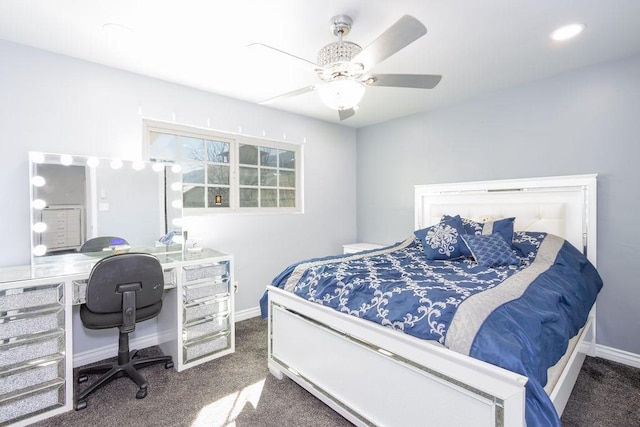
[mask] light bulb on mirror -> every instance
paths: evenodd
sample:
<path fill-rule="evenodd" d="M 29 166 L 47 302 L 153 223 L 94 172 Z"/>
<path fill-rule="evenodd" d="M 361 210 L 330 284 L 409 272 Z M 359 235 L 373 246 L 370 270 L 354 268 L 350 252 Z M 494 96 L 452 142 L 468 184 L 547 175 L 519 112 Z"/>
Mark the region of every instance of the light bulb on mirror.
<path fill-rule="evenodd" d="M 44 245 L 38 245 L 33 248 L 33 254 L 36 256 L 41 256 L 45 255 L 47 251 L 47 247 Z"/>
<path fill-rule="evenodd" d="M 33 231 L 37 233 L 41 233 L 47 230 L 47 224 L 43 222 L 38 222 L 33 225 Z"/>
<path fill-rule="evenodd" d="M 43 153 L 39 152 L 32 152 L 31 155 L 31 159 L 34 163 L 39 164 L 44 163 L 45 159 L 45 157 Z"/>
<path fill-rule="evenodd" d="M 46 184 L 46 180 L 41 176 L 33 176 L 32 179 L 32 184 L 37 187 L 41 187 L 45 185 Z"/>
<path fill-rule="evenodd" d="M 152 170 L 156 172 L 160 172 L 164 170 L 164 166 L 165 167 L 163 163 L 157 163 L 157 162 L 152 165 Z"/>
<path fill-rule="evenodd" d="M 181 169 L 181 165 L 177 164 L 175 164 L 171 166 L 171 171 L 174 173 L 180 173 L 182 168 Z"/>
<path fill-rule="evenodd" d="M 181 191 L 182 189 L 182 184 L 179 182 L 176 182 L 172 183 L 170 188 L 174 191 Z"/>
<path fill-rule="evenodd" d="M 95 157 L 89 157 L 86 162 L 87 166 L 94 168 L 98 166 L 99 164 L 99 160 Z"/>
<path fill-rule="evenodd" d="M 40 210 L 45 208 L 46 206 L 46 202 L 42 199 L 35 199 L 32 204 L 33 208 L 36 209 Z"/>
<path fill-rule="evenodd" d="M 65 154 L 64 154 L 60 156 L 60 163 L 65 166 L 68 166 L 72 164 L 73 162 L 73 157 L 69 155 Z"/>
<path fill-rule="evenodd" d="M 143 170 L 145 167 L 145 163 L 141 160 L 137 160 L 132 163 L 132 168 L 137 171 Z"/>
<path fill-rule="evenodd" d="M 172 221 L 172 225 L 176 227 L 182 227 L 182 222 L 183 224 L 182 218 L 174 218 Z"/>
<path fill-rule="evenodd" d="M 123 165 L 123 161 L 120 159 L 113 159 L 110 164 L 111 168 L 116 170 L 121 168 Z"/>

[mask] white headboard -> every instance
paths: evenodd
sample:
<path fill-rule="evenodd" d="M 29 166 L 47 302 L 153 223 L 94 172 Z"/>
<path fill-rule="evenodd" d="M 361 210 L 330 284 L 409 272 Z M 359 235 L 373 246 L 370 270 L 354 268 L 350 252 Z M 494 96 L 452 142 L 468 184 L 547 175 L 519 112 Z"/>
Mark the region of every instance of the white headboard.
<path fill-rule="evenodd" d="M 592 263 L 596 265 L 597 218 L 596 211 L 597 193 L 596 174 L 568 176 L 439 184 L 415 186 L 415 228 L 420 229 L 439 222 L 443 214 L 456 215 L 479 221 L 509 217 L 515 217 L 515 231 L 542 231 L 561 236 L 578 248 L 582 249 Z"/>

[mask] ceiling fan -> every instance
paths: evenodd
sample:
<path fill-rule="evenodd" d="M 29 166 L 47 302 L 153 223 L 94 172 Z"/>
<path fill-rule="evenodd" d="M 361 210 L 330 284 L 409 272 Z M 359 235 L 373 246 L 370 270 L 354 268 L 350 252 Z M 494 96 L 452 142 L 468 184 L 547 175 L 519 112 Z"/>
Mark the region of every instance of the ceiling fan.
<path fill-rule="evenodd" d="M 406 15 L 401 18 L 364 49 L 357 44 L 343 39 L 350 31 L 353 19 L 345 15 L 337 15 L 330 20 L 330 29 L 339 40 L 328 44 L 318 52 L 317 63 L 312 62 L 267 45 L 260 43 L 254 43 L 248 46 L 259 46 L 293 58 L 299 64 L 317 74 L 321 81 L 317 84 L 304 87 L 260 102 L 260 104 L 269 104 L 316 90 L 325 105 L 338 111 L 340 120 L 344 120 L 354 115 L 367 86 L 377 86 L 431 89 L 437 85 L 443 76 L 437 75 L 413 74 L 373 74 L 369 72 L 374 66 L 397 52 L 427 33 L 426 27 L 414 17 Z"/>

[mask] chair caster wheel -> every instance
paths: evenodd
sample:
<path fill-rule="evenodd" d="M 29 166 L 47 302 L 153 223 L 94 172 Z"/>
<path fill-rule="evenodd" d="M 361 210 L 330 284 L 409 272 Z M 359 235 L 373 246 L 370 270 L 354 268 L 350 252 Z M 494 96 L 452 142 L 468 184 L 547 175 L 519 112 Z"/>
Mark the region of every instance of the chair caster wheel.
<path fill-rule="evenodd" d="M 85 400 L 80 400 L 76 402 L 75 407 L 74 409 L 77 411 L 84 409 L 87 407 L 87 404 Z"/>
<path fill-rule="evenodd" d="M 88 379 L 88 375 L 84 374 L 79 376 L 77 382 L 79 383 L 83 383 L 87 381 Z"/>
<path fill-rule="evenodd" d="M 174 362 L 172 361 L 168 361 L 166 362 L 165 363 L 165 369 L 169 369 L 174 367 Z"/>
<path fill-rule="evenodd" d="M 146 397 L 147 395 L 147 389 L 141 389 L 137 391 L 136 396 L 137 399 L 142 399 Z"/>

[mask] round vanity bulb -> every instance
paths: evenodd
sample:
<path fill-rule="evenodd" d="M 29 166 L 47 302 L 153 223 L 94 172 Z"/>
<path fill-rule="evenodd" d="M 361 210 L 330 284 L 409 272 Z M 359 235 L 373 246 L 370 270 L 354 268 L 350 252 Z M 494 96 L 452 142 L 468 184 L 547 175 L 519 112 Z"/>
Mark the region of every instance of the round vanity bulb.
<path fill-rule="evenodd" d="M 33 250 L 33 254 L 36 256 L 41 256 L 46 254 L 47 248 L 45 245 L 36 245 Z"/>
<path fill-rule="evenodd" d="M 171 171 L 174 173 L 180 173 L 182 168 L 181 169 L 181 165 L 177 164 L 175 164 L 171 166 Z"/>
<path fill-rule="evenodd" d="M 39 164 L 44 163 L 45 159 L 45 157 L 43 153 L 39 152 L 32 152 L 31 155 L 31 159 L 34 163 Z"/>
<path fill-rule="evenodd" d="M 162 163 L 157 163 L 157 162 L 152 165 L 152 170 L 156 172 L 160 172 L 164 170 L 164 164 Z"/>
<path fill-rule="evenodd" d="M 137 171 L 141 170 L 145 168 L 145 162 L 144 162 L 141 160 L 136 160 L 138 161 L 134 161 L 132 165 L 132 168 Z"/>
<path fill-rule="evenodd" d="M 182 227 L 182 218 L 174 218 L 172 221 L 172 225 L 176 227 Z"/>
<path fill-rule="evenodd" d="M 183 205 L 182 200 L 178 199 L 174 200 L 173 200 L 171 204 L 173 208 L 178 208 L 178 209 L 183 207 Z"/>
<path fill-rule="evenodd" d="M 120 169 L 123 165 L 123 161 L 119 159 L 113 159 L 110 164 L 111 168 L 114 169 Z"/>
<path fill-rule="evenodd" d="M 86 162 L 87 166 L 91 167 L 93 168 L 98 166 L 99 164 L 99 160 L 95 157 L 89 157 Z"/>
<path fill-rule="evenodd" d="M 41 233 L 45 231 L 46 231 L 47 227 L 46 223 L 42 222 L 38 222 L 33 225 L 33 231 L 37 233 Z"/>
<path fill-rule="evenodd" d="M 174 191 L 181 191 L 182 189 L 182 184 L 179 182 L 176 182 L 172 183 L 170 188 Z"/>
<path fill-rule="evenodd" d="M 32 204 L 33 208 L 38 210 L 42 209 L 46 207 L 46 202 L 42 199 L 35 199 Z"/>
<path fill-rule="evenodd" d="M 60 162 L 62 165 L 67 166 L 71 165 L 73 162 L 73 157 L 67 154 L 64 154 L 60 156 Z"/>
<path fill-rule="evenodd" d="M 32 184 L 37 187 L 41 187 L 45 185 L 46 184 L 46 180 L 41 176 L 33 176 L 32 179 Z"/>

